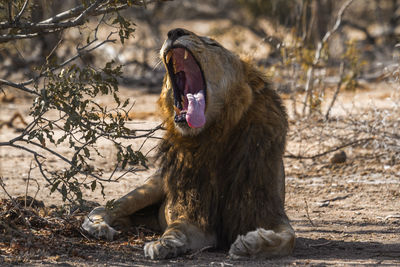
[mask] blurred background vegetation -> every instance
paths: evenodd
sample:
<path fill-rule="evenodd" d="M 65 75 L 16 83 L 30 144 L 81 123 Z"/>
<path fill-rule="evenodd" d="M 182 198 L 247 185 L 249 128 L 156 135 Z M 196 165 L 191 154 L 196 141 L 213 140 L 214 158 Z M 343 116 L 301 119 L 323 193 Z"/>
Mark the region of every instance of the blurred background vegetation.
<path fill-rule="evenodd" d="M 125 44 L 108 44 L 81 59 L 81 64 L 93 64 L 111 59 L 124 65 L 123 84 L 134 87 L 139 85 L 158 87 L 164 71 L 162 66 L 158 65 L 158 50 L 161 46 L 167 30 L 176 26 L 183 26 L 203 34 L 212 35 L 229 48 L 239 53 L 252 56 L 259 65 L 268 68 L 281 64 L 298 64 L 301 72 L 312 64 L 313 54 L 318 44 L 335 23 L 339 9 L 347 2 L 342 0 L 273 0 L 269 1 L 255 0 L 211 0 L 199 1 L 175 0 L 173 1 L 145 1 L 148 5 L 121 10 L 121 14 L 129 21 L 137 25 L 135 35 Z M 343 60 L 357 78 L 373 79 L 378 77 L 383 67 L 397 61 L 398 52 L 395 46 L 399 40 L 400 0 L 354 0 L 344 13 L 339 30 L 324 46 L 321 61 L 322 66 L 339 66 Z M 50 34 L 42 34 L 32 39 L 1 43 L 0 56 L 0 72 L 3 77 L 9 77 L 19 72 L 29 76 L 33 76 L 35 67 L 42 65 L 49 54 L 61 39 L 62 43 L 52 56 L 60 62 L 73 53 L 76 45 L 83 41 L 87 33 L 94 30 L 91 26 L 93 20 L 79 27 Z M 30 9 L 25 16 L 34 22 L 38 22 L 88 1 L 67 1 L 35 0 L 30 2 Z M 0 5 L 0 15 L 3 22 L 7 17 L 8 2 L 21 6 L 25 1 L 11 1 L 1 0 Z M 102 35 L 109 33 L 112 28 L 104 28 Z"/>

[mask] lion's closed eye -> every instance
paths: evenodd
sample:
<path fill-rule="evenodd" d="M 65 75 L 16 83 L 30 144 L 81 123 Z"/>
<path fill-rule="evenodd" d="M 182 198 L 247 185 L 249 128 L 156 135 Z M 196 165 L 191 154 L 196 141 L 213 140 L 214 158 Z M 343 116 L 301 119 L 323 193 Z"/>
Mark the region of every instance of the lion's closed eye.
<path fill-rule="evenodd" d="M 221 48 L 222 46 L 217 43 L 209 43 L 208 45 L 219 47 Z"/>
<path fill-rule="evenodd" d="M 214 40 L 210 38 L 205 37 L 204 36 L 202 40 L 204 44 L 217 47 L 222 48 L 222 46 Z"/>

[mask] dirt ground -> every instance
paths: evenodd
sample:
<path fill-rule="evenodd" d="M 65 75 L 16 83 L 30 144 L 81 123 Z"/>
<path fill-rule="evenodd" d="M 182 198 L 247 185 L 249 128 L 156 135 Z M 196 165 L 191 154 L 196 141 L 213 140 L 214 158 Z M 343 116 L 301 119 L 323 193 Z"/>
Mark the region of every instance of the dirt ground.
<path fill-rule="evenodd" d="M 33 168 L 28 178 L 32 156 L 25 152 L 0 146 L 0 175 L 4 182 L 6 191 L 0 188 L 1 215 L 13 220 L 15 225 L 9 229 L 4 224 L 0 224 L 0 230 L 7 234 L 0 238 L 0 266 L 17 264 L 33 266 L 149 266 L 154 265 L 177 266 L 279 266 L 283 265 L 342 266 L 374 265 L 391 266 L 400 265 L 400 162 L 390 161 L 380 155 L 386 153 L 384 149 L 374 151 L 360 147 L 355 148 L 347 147 L 343 149 L 347 155 L 346 162 L 337 164 L 329 163 L 333 153 L 313 159 L 305 160 L 286 158 L 286 209 L 297 235 L 296 247 L 292 256 L 281 259 L 234 261 L 230 260 L 225 251 L 215 251 L 208 249 L 170 260 L 156 261 L 145 259 L 142 250 L 145 241 L 157 239 L 157 234 L 140 227 L 119 236 L 117 240 L 109 242 L 87 238 L 79 230 L 78 226 L 85 212 L 79 210 L 69 215 L 59 216 L 62 212 L 60 196 L 55 193 L 49 195 L 49 191 L 37 168 Z M 149 129 L 161 123 L 156 115 L 155 103 L 158 96 L 140 91 L 122 89 L 122 95 L 136 99 L 135 111 L 131 125 L 135 128 Z M 85 193 L 84 198 L 103 204 L 109 199 L 118 198 L 141 183 L 155 170 L 156 166 L 150 165 L 150 169 L 125 176 L 120 182 L 105 185 L 106 200 L 102 197 L 99 191 Z M 341 94 L 338 102 L 342 108 L 353 103 L 355 98 L 364 104 L 373 101 L 376 109 L 384 109 L 394 102 L 388 99 L 393 89 L 385 84 L 370 85 L 370 90 Z M 6 121 L 17 111 L 28 121 L 29 99 L 18 96 L 15 100 L 1 103 L 0 120 Z M 14 209 L 10 211 L 10 203 L 7 193 L 13 197 L 29 195 L 44 203 L 45 207 L 41 207 L 40 203 L 22 212 Z M 99 147 L 109 153 L 106 158 L 98 159 L 104 170 L 105 176 L 113 170 L 113 148 L 110 144 L 104 143 Z M 0 142 L 8 140 L 18 134 L 18 128 L 24 126 L 17 120 L 13 127 L 5 126 L 0 129 Z M 144 152 L 149 151 L 149 157 L 157 141 L 150 138 L 144 145 Z M 48 155 L 47 159 L 51 167 L 63 167 L 54 157 Z M 298 144 L 289 138 L 287 151 L 295 151 Z M 61 147 L 60 151 L 69 155 L 68 147 Z M 137 148 L 142 145 L 143 140 L 138 140 L 134 142 Z M 296 123 L 291 121 L 291 131 L 296 131 Z M 399 125 L 400 120 L 398 116 L 393 123 Z M 100 100 L 107 104 L 107 98 Z M 307 140 L 311 143 L 316 140 Z M 339 108 L 335 112 L 340 113 Z"/>

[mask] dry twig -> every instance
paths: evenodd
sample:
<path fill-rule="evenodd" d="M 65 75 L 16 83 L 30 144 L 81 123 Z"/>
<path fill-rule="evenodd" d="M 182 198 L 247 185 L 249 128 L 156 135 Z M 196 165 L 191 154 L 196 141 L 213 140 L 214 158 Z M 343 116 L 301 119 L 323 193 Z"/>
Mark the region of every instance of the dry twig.
<path fill-rule="evenodd" d="M 339 10 L 335 24 L 331 30 L 327 31 L 322 40 L 318 43 L 312 64 L 309 68 L 307 72 L 307 78 L 305 88 L 305 93 L 306 91 L 305 98 L 303 104 L 303 109 L 302 113 L 305 115 L 307 104 L 307 100 L 309 100 L 309 105 L 310 113 L 311 115 L 312 101 L 312 97 L 314 77 L 314 70 L 318 63 L 320 59 L 323 46 L 328 42 L 331 37 L 339 28 L 341 24 L 342 18 L 344 12 L 354 0 L 347 0 L 343 6 Z"/>
<path fill-rule="evenodd" d="M 323 243 L 317 244 L 310 244 L 307 246 L 312 247 L 319 247 L 329 245 L 331 242 L 332 244 L 332 241 L 328 241 Z"/>
<path fill-rule="evenodd" d="M 340 65 L 339 75 L 340 79 L 338 83 L 335 91 L 329 106 L 328 107 L 328 108 L 325 115 L 325 120 L 327 121 L 329 118 L 330 113 L 333 106 L 336 100 L 343 82 L 344 78 L 344 64 L 343 61 Z"/>
<path fill-rule="evenodd" d="M 311 219 L 309 213 L 308 203 L 306 199 L 304 198 L 305 203 L 306 207 L 305 206 L 306 210 L 306 216 L 312 226 L 315 227 L 315 225 Z"/>
<path fill-rule="evenodd" d="M 376 138 L 370 137 L 368 138 L 364 138 L 349 142 L 344 144 L 330 149 L 321 153 L 309 156 L 296 155 L 292 154 L 289 152 L 288 151 L 286 155 L 284 155 L 285 158 L 304 159 L 313 159 L 324 156 L 328 154 L 349 146 L 364 144 L 365 143 L 375 139 Z"/>
<path fill-rule="evenodd" d="M 209 249 L 213 248 L 213 246 L 207 246 L 205 247 L 204 247 L 198 250 L 193 253 L 186 256 L 186 258 L 192 259 L 196 256 Z"/>

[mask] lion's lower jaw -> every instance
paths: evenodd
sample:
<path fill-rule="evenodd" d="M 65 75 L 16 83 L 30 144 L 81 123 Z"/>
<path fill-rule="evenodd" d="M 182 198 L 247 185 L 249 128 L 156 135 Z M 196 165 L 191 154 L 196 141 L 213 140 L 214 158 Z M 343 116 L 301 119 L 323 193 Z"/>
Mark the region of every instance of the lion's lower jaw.
<path fill-rule="evenodd" d="M 176 123 L 175 122 L 175 127 L 179 133 L 183 136 L 197 136 L 204 128 L 205 127 L 197 128 L 192 128 L 188 126 L 182 126 Z"/>

